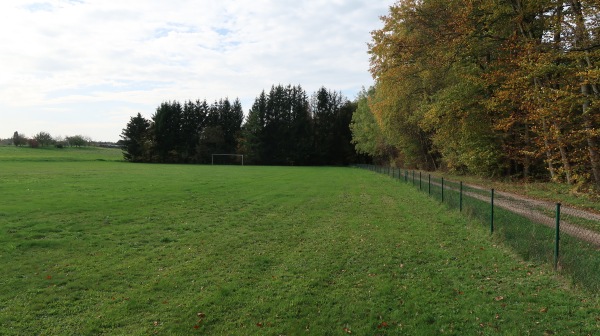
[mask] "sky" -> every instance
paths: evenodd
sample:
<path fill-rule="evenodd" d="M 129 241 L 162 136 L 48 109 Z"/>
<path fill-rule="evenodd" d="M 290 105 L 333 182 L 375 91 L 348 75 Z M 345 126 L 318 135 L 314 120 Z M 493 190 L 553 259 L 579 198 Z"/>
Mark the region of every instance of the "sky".
<path fill-rule="evenodd" d="M 354 99 L 360 90 L 373 84 L 369 71 L 368 44 L 371 40 L 370 32 L 382 27 L 381 16 L 387 14 L 394 0 L 219 0 L 53 0 L 49 1 L 1 0 L 0 5 L 0 138 L 11 138 L 14 132 L 31 137 L 42 131 L 57 137 L 84 135 L 96 141 L 118 141 L 120 133 L 130 119 L 138 113 L 149 119 L 163 101 L 207 100 L 209 104 L 221 98 L 239 98 L 246 114 L 262 90 L 268 91 L 272 85 L 301 85 L 309 95 L 322 87 L 341 92 L 350 99 Z"/>

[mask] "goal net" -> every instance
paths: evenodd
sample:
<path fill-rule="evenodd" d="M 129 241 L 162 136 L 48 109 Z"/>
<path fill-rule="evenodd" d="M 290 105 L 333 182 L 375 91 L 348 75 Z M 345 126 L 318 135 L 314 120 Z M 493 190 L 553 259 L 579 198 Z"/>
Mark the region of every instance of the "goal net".
<path fill-rule="evenodd" d="M 214 165 L 244 165 L 244 155 L 238 154 L 212 154 L 211 157 L 211 164 Z"/>

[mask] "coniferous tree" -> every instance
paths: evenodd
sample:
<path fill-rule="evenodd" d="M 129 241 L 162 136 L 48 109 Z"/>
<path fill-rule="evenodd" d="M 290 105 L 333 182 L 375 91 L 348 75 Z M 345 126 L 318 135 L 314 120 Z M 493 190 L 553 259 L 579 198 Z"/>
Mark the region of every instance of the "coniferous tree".
<path fill-rule="evenodd" d="M 265 117 L 267 108 L 267 97 L 264 89 L 255 100 L 245 120 L 245 122 L 242 128 L 242 133 L 244 141 L 241 145 L 240 151 L 247 156 L 247 163 L 260 164 L 264 164 L 264 155 L 265 129 L 266 121 Z"/>
<path fill-rule="evenodd" d="M 172 102 L 164 102 L 158 107 L 152 118 L 153 123 L 154 141 L 154 145 L 155 155 L 158 162 L 172 163 L 180 161 L 182 149 L 182 119 L 183 109 L 179 102 L 174 101 Z"/>
<path fill-rule="evenodd" d="M 203 130 L 206 125 L 209 108 L 207 102 L 205 101 L 196 100 L 196 102 L 188 101 L 183 105 L 182 120 L 182 155 L 184 162 L 190 162 L 195 163 L 202 162 L 202 158 L 199 154 L 199 150 L 200 136 Z"/>
<path fill-rule="evenodd" d="M 286 150 L 288 141 L 287 134 L 287 122 L 286 118 L 287 96 L 285 87 L 281 85 L 272 86 L 268 96 L 265 117 L 264 142 L 263 141 L 264 151 L 264 163 L 271 165 L 286 165 Z"/>
<path fill-rule="evenodd" d="M 146 120 L 139 112 L 135 117 L 131 117 L 129 122 L 126 127 L 122 130 L 121 137 L 122 141 L 121 141 L 124 158 L 125 160 L 133 162 L 142 162 L 147 160 L 147 151 L 148 147 L 147 142 L 150 142 L 149 135 L 150 121 Z"/>
<path fill-rule="evenodd" d="M 306 92 L 299 86 L 292 87 L 290 92 L 291 96 L 291 112 L 289 126 L 290 156 L 290 164 L 301 165 L 306 165 L 310 163 L 312 152 L 312 147 L 313 125 L 310 113 L 310 106 Z"/>
<path fill-rule="evenodd" d="M 312 97 L 312 111 L 314 126 L 314 154 L 313 163 L 318 165 L 335 164 L 343 164 L 340 153 L 339 142 L 343 132 L 342 127 L 338 119 L 342 116 L 342 108 L 347 101 L 340 93 L 329 90 L 322 86 Z M 343 127 L 349 128 L 349 123 Z M 345 139 L 350 142 L 350 138 Z"/>
<path fill-rule="evenodd" d="M 346 100 L 338 112 L 338 114 L 335 120 L 334 131 L 333 155 L 329 163 L 335 165 L 346 165 L 357 162 L 357 154 L 352 142 L 352 133 L 350 129 L 350 125 L 354 111 L 357 109 L 357 102 Z"/>
<path fill-rule="evenodd" d="M 182 105 L 175 101 L 162 103 L 156 110 L 151 122 L 143 123 L 143 118 L 138 114 L 127 126 L 122 135 L 126 158 L 131 161 L 210 163 L 212 154 L 228 154 L 241 153 L 246 155 L 245 162 L 257 164 L 278 165 L 346 164 L 354 154 L 349 128 L 349 123 L 355 106 L 337 93 L 322 89 L 322 103 L 318 106 L 324 112 L 313 115 L 307 93 L 299 86 L 291 86 L 273 85 L 268 94 L 263 90 L 256 99 L 245 120 L 241 104 L 238 98 L 232 102 L 227 98 L 216 101 L 209 106 L 205 101 L 187 101 Z M 320 161 L 315 162 L 315 120 L 314 115 L 318 115 L 322 123 L 320 145 L 326 152 Z M 133 141 L 136 128 L 145 129 L 143 140 Z"/>

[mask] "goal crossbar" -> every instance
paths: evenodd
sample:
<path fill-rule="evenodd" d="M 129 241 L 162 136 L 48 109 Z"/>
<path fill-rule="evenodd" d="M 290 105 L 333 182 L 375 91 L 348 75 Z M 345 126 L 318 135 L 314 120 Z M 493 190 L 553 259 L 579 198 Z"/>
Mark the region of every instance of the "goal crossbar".
<path fill-rule="evenodd" d="M 232 156 L 241 157 L 241 161 L 242 167 L 244 164 L 244 155 L 238 154 L 211 154 L 211 165 L 214 165 L 214 156 Z"/>

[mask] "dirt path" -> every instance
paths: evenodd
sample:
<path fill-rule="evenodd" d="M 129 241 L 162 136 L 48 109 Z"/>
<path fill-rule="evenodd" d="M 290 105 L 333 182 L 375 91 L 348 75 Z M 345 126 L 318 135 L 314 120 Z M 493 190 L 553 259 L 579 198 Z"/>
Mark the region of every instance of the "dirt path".
<path fill-rule="evenodd" d="M 505 209 L 534 221 L 552 228 L 555 227 L 555 217 L 547 215 L 547 213 L 554 213 L 556 208 L 556 204 L 551 202 L 532 199 L 511 193 L 499 191 L 495 191 L 494 205 Z M 600 247 L 600 232 L 584 228 L 561 218 L 560 225 L 560 230 L 564 233 Z M 600 215 L 593 213 L 566 206 L 561 206 L 561 214 L 579 218 L 591 221 L 596 221 L 600 222 Z M 490 198 L 474 192 L 463 192 L 464 195 L 484 201 L 489 202 Z M 490 190 L 474 185 L 469 185 L 465 184 L 466 187 L 478 190 L 485 191 Z M 456 190 L 454 188 L 449 189 Z"/>
<path fill-rule="evenodd" d="M 555 216 L 556 204 L 551 202 L 537 200 L 511 193 L 499 191 L 495 191 L 494 205 L 520 215 L 533 221 L 552 228 L 556 227 Z M 594 245 L 600 249 L 600 232 L 588 229 L 569 221 L 577 218 L 600 223 L 600 215 L 595 213 L 566 206 L 561 206 L 561 213 L 560 230 L 564 233 Z M 490 196 L 483 195 L 476 192 L 463 191 L 463 195 L 468 196 L 486 202 L 490 202 Z M 463 186 L 474 190 L 488 192 L 491 190 L 477 185 L 463 184 Z M 408 175 L 402 175 L 401 171 L 391 170 L 393 178 L 403 179 L 408 179 Z M 443 188 L 458 191 L 457 188 L 446 185 Z M 441 188 L 441 184 L 434 182 L 430 183 Z M 415 175 L 412 176 L 413 184 L 415 183 Z M 458 185 L 459 182 L 447 180 Z M 386 173 L 390 176 L 390 170 Z M 424 183 L 422 179 L 419 183 Z"/>

